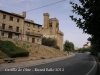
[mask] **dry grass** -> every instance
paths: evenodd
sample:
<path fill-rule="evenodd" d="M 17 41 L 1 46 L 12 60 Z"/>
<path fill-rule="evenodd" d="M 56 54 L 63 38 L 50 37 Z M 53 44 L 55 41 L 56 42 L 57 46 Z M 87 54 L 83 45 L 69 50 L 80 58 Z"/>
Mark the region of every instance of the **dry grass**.
<path fill-rule="evenodd" d="M 41 45 L 37 44 L 30 43 L 28 42 L 24 42 L 16 40 L 11 40 L 10 38 L 10 41 L 14 42 L 17 46 L 21 47 L 29 51 L 30 53 L 29 52 L 29 57 L 20 57 L 16 58 L 16 60 L 17 62 L 22 61 L 34 60 L 43 59 L 51 58 L 55 57 L 64 56 L 66 55 L 66 52 L 58 50 L 57 49 L 46 46 Z"/>

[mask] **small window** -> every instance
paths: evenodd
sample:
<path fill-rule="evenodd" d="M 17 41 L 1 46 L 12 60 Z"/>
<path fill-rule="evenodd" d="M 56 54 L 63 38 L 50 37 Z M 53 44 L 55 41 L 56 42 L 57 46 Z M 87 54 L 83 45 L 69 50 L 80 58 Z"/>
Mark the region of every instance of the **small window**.
<path fill-rule="evenodd" d="M 38 32 L 40 32 L 39 30 Z"/>
<path fill-rule="evenodd" d="M 51 24 L 50 22 L 49 27 L 52 27 L 52 23 Z"/>
<path fill-rule="evenodd" d="M 2 29 L 5 29 L 5 24 L 2 24 Z"/>
<path fill-rule="evenodd" d="M 19 32 L 19 27 L 16 27 L 16 32 Z"/>
<path fill-rule="evenodd" d="M 3 19 L 6 19 L 6 15 L 3 15 Z"/>
<path fill-rule="evenodd" d="M 14 29 L 12 28 L 14 27 L 9 25 L 9 29 Z"/>
<path fill-rule="evenodd" d="M 39 39 L 37 39 L 37 42 L 39 42 Z"/>
<path fill-rule="evenodd" d="M 19 19 L 17 19 L 17 22 L 19 22 Z"/>
<path fill-rule="evenodd" d="M 18 39 L 19 37 L 19 35 L 17 34 L 15 34 L 15 38 Z"/>
<path fill-rule="evenodd" d="M 10 21 L 13 21 L 13 17 L 11 15 L 10 17 Z"/>
<path fill-rule="evenodd" d="M 30 30 L 28 27 L 27 30 Z"/>
<path fill-rule="evenodd" d="M 1 32 L 1 36 L 4 36 L 4 32 Z"/>

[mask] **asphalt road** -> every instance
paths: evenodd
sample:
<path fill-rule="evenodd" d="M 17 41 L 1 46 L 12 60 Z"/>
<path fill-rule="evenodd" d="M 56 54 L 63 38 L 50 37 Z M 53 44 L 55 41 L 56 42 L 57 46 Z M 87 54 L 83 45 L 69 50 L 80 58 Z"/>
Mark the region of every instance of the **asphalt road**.
<path fill-rule="evenodd" d="M 90 55 L 82 53 L 77 53 L 75 56 L 70 58 L 58 61 L 45 64 L 34 66 L 22 68 L 16 68 L 8 69 L 4 69 L 7 71 L 4 71 L 0 72 L 0 75 L 95 75 L 97 71 L 97 64 L 93 57 Z M 8 70 L 13 70 L 11 71 Z"/>

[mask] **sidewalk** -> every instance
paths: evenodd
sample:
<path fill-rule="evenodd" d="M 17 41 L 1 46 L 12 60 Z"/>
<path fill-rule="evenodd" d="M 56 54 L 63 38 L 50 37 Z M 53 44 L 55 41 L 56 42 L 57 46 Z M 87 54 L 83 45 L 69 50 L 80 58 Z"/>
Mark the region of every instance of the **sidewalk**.
<path fill-rule="evenodd" d="M 38 65 L 52 62 L 61 60 L 72 57 L 76 54 L 71 54 L 71 55 L 60 57 L 53 58 L 49 59 L 44 59 L 32 61 L 33 60 L 29 61 L 22 62 L 8 63 L 4 63 L 0 64 L 0 71 L 3 71 L 7 68 L 20 68 L 25 67 Z"/>

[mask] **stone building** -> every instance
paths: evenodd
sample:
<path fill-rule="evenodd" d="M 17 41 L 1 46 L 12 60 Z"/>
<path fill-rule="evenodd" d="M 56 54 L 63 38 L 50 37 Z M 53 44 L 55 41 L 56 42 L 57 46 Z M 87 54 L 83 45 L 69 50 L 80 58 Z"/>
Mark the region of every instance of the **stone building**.
<path fill-rule="evenodd" d="M 83 47 L 84 48 L 89 48 L 88 44 L 84 44 Z"/>
<path fill-rule="evenodd" d="M 22 15 L 18 14 L 12 12 L 12 13 L 6 11 L 0 10 L 0 36 L 1 38 L 5 37 L 8 38 L 21 40 L 30 42 L 35 43 L 41 44 L 42 40 L 41 42 L 43 36 L 47 37 L 51 37 L 56 39 L 57 41 L 57 45 L 61 48 L 59 49 L 63 50 L 63 34 L 59 29 L 59 23 L 58 19 L 54 18 L 49 19 L 51 18 L 49 18 L 49 14 L 47 13 L 42 14 L 44 15 L 44 24 L 42 28 L 42 25 L 36 23 L 35 24 L 33 20 L 30 20 L 26 19 L 26 12 L 22 12 Z"/>
<path fill-rule="evenodd" d="M 26 16 L 25 17 L 25 13 L 24 11 L 22 15 L 17 14 L 12 12 L 12 13 L 1 10 L 0 11 L 0 36 L 9 38 L 13 38 L 17 39 L 22 40 L 22 35 L 21 35 L 23 32 L 23 26 L 24 20 Z"/>
<path fill-rule="evenodd" d="M 23 28 L 24 34 L 23 32 L 24 36 L 23 34 L 23 40 L 28 41 L 34 43 L 42 44 L 41 43 L 42 35 L 41 31 L 42 29 L 42 25 L 40 25 L 33 22 L 35 21 L 25 19 L 24 22 L 24 28 L 23 26 L 24 30 Z"/>
<path fill-rule="evenodd" d="M 45 13 L 43 14 L 44 18 L 44 24 L 42 32 L 44 37 L 48 37 L 55 38 L 57 41 L 57 45 L 59 46 L 62 51 L 63 49 L 63 34 L 64 36 L 63 31 L 62 33 L 59 29 L 59 22 L 57 18 L 49 18 L 50 14 L 49 16 L 49 13 Z"/>

